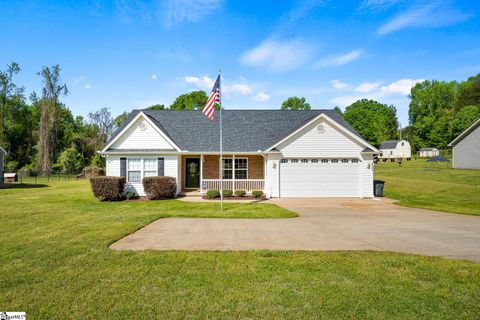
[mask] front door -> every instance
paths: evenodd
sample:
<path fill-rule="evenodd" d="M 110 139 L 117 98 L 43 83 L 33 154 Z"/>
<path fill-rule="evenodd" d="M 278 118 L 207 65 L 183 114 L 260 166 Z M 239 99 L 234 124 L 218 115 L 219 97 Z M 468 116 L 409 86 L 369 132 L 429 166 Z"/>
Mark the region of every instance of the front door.
<path fill-rule="evenodd" d="M 199 188 L 200 186 L 200 159 L 198 158 L 186 158 L 186 182 L 185 184 L 186 188 Z"/>

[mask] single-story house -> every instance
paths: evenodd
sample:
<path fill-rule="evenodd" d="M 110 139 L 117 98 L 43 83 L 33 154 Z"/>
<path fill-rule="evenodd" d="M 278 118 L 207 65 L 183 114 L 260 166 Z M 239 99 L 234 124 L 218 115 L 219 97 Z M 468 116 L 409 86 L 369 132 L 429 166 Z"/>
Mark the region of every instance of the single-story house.
<path fill-rule="evenodd" d="M 452 167 L 462 169 L 480 169 L 480 119 L 475 122 L 457 137 L 447 146 L 452 146 Z"/>
<path fill-rule="evenodd" d="M 224 181 L 224 189 L 252 191 L 261 189 L 269 197 L 373 197 L 373 157 L 380 152 L 365 140 L 334 110 L 289 111 L 285 110 L 222 110 L 223 128 L 223 161 L 219 155 L 219 122 L 218 113 L 212 122 L 199 111 L 147 110 L 134 110 L 100 152 L 106 159 L 106 176 L 126 176 L 126 188 L 133 190 L 139 195 L 144 195 L 142 179 L 148 176 L 171 176 L 177 179 L 177 192 L 196 190 L 203 192 L 210 189 L 220 189 L 220 176 Z"/>
<path fill-rule="evenodd" d="M 379 156 L 380 159 L 387 160 L 404 159 L 411 160 L 411 148 L 409 142 L 405 140 L 389 140 L 381 143 L 380 148 L 381 153 Z"/>
<path fill-rule="evenodd" d="M 4 184 L 3 183 L 3 179 L 5 164 L 5 160 L 7 153 L 0 145 L 0 185 Z"/>
<path fill-rule="evenodd" d="M 439 150 L 435 148 L 421 148 L 418 152 L 418 156 L 421 157 L 430 157 L 439 156 Z"/>

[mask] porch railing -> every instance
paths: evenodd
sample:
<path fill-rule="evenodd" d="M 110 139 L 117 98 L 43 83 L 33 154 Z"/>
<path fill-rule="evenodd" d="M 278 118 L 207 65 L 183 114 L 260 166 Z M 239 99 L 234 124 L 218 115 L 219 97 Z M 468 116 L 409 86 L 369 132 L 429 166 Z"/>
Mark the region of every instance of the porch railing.
<path fill-rule="evenodd" d="M 264 190 L 264 179 L 241 179 L 237 180 L 223 180 L 223 190 L 245 190 L 246 192 L 250 192 L 256 190 Z M 202 192 L 209 190 L 219 190 L 221 186 L 221 179 L 203 179 L 201 184 L 202 188 Z"/>

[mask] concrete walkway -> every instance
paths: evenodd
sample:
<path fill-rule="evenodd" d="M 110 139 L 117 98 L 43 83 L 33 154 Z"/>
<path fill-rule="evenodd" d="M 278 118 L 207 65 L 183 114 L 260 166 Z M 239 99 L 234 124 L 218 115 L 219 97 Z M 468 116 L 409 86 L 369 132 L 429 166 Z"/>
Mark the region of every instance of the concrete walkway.
<path fill-rule="evenodd" d="M 284 198 L 270 201 L 300 214 L 300 218 L 284 219 L 218 219 L 196 218 L 174 218 L 160 219 L 132 234 L 112 244 L 111 248 L 117 250 L 248 250 L 261 249 L 284 250 L 375 250 L 424 254 L 471 260 L 480 262 L 480 217 L 446 213 L 398 206 L 388 199 L 306 199 Z"/>

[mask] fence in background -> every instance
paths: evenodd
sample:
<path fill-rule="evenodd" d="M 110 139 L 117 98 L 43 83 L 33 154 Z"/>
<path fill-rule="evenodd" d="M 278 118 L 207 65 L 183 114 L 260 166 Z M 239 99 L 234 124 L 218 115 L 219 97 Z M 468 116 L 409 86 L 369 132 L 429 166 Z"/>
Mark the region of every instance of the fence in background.
<path fill-rule="evenodd" d="M 50 172 L 46 173 L 38 174 L 29 170 L 21 170 L 17 172 L 17 179 L 16 183 L 42 183 L 60 181 L 65 181 L 74 180 L 79 177 L 80 172 Z"/>

